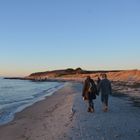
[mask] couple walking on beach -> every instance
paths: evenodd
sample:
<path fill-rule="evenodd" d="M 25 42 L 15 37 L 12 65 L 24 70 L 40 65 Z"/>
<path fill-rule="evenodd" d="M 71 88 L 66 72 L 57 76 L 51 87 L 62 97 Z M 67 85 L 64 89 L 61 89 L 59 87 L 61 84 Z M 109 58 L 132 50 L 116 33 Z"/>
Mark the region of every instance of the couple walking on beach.
<path fill-rule="evenodd" d="M 87 77 L 84 83 L 82 95 L 83 96 L 83 100 L 87 100 L 89 105 L 88 110 L 88 112 L 94 112 L 94 105 L 93 100 L 96 99 L 96 95 L 99 95 L 100 91 L 101 93 L 101 99 L 103 106 L 103 111 L 106 112 L 108 111 L 108 100 L 109 94 L 112 94 L 112 90 L 110 81 L 107 79 L 107 75 L 105 74 L 101 74 L 101 81 L 99 77 L 97 81 L 97 86 L 95 83 L 93 79 L 92 80 L 90 76 L 87 76 Z"/>

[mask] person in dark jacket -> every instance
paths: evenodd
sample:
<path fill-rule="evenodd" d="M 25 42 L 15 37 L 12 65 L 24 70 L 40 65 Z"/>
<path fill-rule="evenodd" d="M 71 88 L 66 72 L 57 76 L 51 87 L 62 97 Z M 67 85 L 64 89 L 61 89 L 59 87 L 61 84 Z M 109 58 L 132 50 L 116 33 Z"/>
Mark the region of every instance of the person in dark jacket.
<path fill-rule="evenodd" d="M 99 76 L 97 80 L 97 84 L 98 86 L 101 80 Z"/>
<path fill-rule="evenodd" d="M 88 110 L 88 112 L 94 112 L 94 106 L 93 99 L 96 99 L 97 88 L 93 79 L 92 80 L 90 76 L 87 76 L 87 77 L 84 83 L 82 95 L 84 100 L 88 100 L 89 105 Z"/>
<path fill-rule="evenodd" d="M 104 112 L 108 111 L 108 100 L 109 94 L 112 94 L 112 90 L 110 81 L 107 79 L 107 75 L 105 74 L 100 75 L 102 76 L 102 80 L 100 82 L 98 86 L 98 92 L 102 91 L 101 92 L 101 100 L 103 104 L 103 110 Z"/>

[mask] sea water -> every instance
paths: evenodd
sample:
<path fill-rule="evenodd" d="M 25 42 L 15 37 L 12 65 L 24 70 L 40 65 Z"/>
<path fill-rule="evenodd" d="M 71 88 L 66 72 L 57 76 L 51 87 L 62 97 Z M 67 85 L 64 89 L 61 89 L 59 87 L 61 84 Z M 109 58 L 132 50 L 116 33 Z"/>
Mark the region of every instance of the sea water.
<path fill-rule="evenodd" d="M 13 80 L 3 79 L 1 76 L 0 78 L 0 125 L 5 124 L 13 120 L 15 113 L 22 111 L 25 108 L 33 104 L 38 101 L 42 100 L 47 96 L 49 96 L 53 94 L 54 92 L 63 87 L 64 83 L 58 82 L 36 82 L 25 80 Z"/>

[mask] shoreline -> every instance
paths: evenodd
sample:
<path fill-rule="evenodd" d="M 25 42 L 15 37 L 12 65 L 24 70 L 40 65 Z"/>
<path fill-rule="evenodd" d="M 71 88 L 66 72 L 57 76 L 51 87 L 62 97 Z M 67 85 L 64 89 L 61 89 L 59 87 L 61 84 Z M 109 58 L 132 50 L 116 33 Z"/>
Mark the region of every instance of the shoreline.
<path fill-rule="evenodd" d="M 140 140 L 140 125 L 139 127 L 140 119 L 140 108 L 133 106 L 131 101 L 116 97 L 110 96 L 109 103 L 109 111 L 106 113 L 102 112 L 102 107 L 101 102 L 99 97 L 94 101 L 95 107 L 95 113 L 87 113 L 87 103 L 82 100 L 81 94 L 82 84 L 74 82 L 69 83 L 61 89 L 57 91 L 51 96 L 25 109 L 21 112 L 17 113 L 15 119 L 11 122 L 3 126 L 0 126 L 0 135 L 2 140 L 82 140 L 80 139 L 87 140 L 126 140 L 124 139 L 131 140 Z"/>
<path fill-rule="evenodd" d="M 17 106 L 8 112 L 10 114 L 3 115 L 0 119 L 1 119 L 0 122 L 0 126 L 6 125 L 13 121 L 15 118 L 16 114 L 17 114 L 23 111 L 27 108 L 34 105 L 35 104 L 44 100 L 50 96 L 51 96 L 60 89 L 64 87 L 66 83 L 62 83 L 64 84 L 60 84 L 58 87 L 58 85 L 52 88 L 50 88 L 46 90 L 45 90 L 41 93 L 44 93 L 36 98 L 33 98 L 33 100 L 24 104 L 21 103 L 19 106 Z"/>
<path fill-rule="evenodd" d="M 20 112 L 16 113 L 14 120 L 13 120 L 7 124 L 1 125 L 0 128 L 0 135 L 2 140 L 23 140 L 30 139 L 25 133 L 25 132 L 27 128 L 30 132 L 30 129 L 34 129 L 32 128 L 32 124 L 34 125 L 36 124 L 38 128 L 43 123 L 44 130 L 47 126 L 45 125 L 49 124 L 49 126 L 52 122 L 51 123 L 52 117 L 51 119 L 52 115 L 51 114 L 56 110 L 54 109 L 60 107 L 64 108 L 63 107 L 62 105 L 66 106 L 65 111 L 63 112 L 64 114 L 60 114 L 57 112 L 53 117 L 55 120 L 55 116 L 58 114 L 59 114 L 61 118 L 62 116 L 61 121 L 66 120 L 64 119 L 65 117 L 65 112 L 67 112 L 67 118 L 68 120 L 70 116 L 71 118 L 72 112 L 72 102 L 74 95 L 74 94 L 71 90 L 71 85 L 74 85 L 71 83 L 69 83 L 63 87 L 55 92 L 54 92 L 52 96 L 49 96 L 43 100 L 35 103 L 32 105 L 26 108 Z M 47 133 L 48 137 L 48 139 L 52 140 L 54 136 L 50 135 L 51 134 Z M 42 140 L 42 138 L 40 139 L 37 138 L 37 136 L 34 136 L 34 137 L 33 140 L 37 139 L 38 140 Z M 66 101 L 70 102 L 69 103 L 69 105 L 65 104 L 65 97 L 66 99 L 67 97 Z M 41 134 L 42 133 L 40 129 L 38 130 Z M 65 123 L 69 122 L 68 121 L 67 119 Z M 69 93 L 65 93 L 67 90 Z M 70 91 L 73 94 L 70 94 L 69 96 Z M 65 130 L 59 130 L 63 132 Z M 44 121 L 41 123 L 42 119 Z M 54 126 L 52 126 L 53 128 L 54 130 Z M 68 109 L 69 106 L 69 111 Z M 46 128 L 49 129 L 51 128 Z M 59 131 L 58 133 L 60 133 Z"/>

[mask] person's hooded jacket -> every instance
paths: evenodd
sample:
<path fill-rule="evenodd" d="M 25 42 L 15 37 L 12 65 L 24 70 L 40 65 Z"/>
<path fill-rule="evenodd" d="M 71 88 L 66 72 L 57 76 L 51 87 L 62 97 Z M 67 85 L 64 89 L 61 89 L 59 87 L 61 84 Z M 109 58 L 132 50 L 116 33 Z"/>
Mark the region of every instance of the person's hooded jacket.
<path fill-rule="evenodd" d="M 84 83 L 82 95 L 85 100 L 87 100 L 96 99 L 97 89 L 97 88 L 94 81 L 91 79 L 86 79 Z"/>

